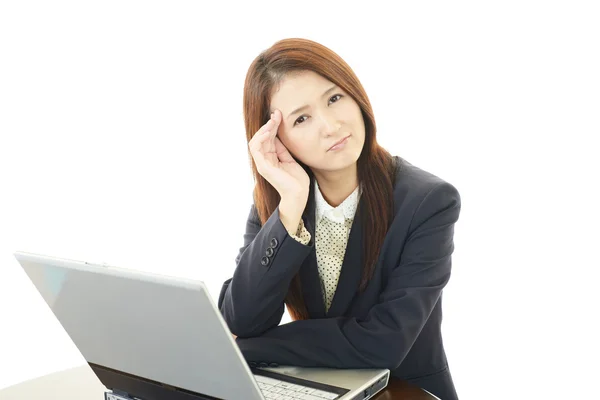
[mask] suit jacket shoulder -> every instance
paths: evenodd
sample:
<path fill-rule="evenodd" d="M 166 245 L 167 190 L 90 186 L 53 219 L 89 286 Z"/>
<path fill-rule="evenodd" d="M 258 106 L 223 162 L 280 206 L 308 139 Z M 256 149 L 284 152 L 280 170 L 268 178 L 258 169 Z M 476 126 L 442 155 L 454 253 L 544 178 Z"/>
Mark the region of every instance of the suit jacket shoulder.
<path fill-rule="evenodd" d="M 452 197 L 454 201 L 460 201 L 460 196 L 458 190 L 453 184 L 430 172 L 416 166 L 399 156 L 393 156 L 396 163 L 396 173 L 394 185 L 394 213 L 395 217 L 400 216 L 406 217 L 406 211 L 412 209 L 415 214 L 424 200 L 434 192 L 438 202 L 451 201 L 448 197 Z M 433 198 L 433 203 L 437 200 Z"/>

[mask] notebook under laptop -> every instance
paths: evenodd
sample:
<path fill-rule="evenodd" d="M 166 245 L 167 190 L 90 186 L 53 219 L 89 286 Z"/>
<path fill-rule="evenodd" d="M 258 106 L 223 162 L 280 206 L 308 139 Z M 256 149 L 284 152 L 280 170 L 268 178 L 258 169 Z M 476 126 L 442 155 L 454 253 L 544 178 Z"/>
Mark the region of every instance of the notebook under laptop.
<path fill-rule="evenodd" d="M 21 252 L 15 252 L 15 256 L 43 298 L 106 389 L 105 400 L 137 398 L 147 400 L 156 399 L 189 400 L 196 399 L 259 400 L 275 398 L 285 400 L 299 398 L 306 400 L 362 400 L 370 398 L 387 386 L 390 371 L 386 369 L 346 369 L 306 368 L 287 366 L 252 368 L 248 365 L 203 282 L 114 267 Z"/>

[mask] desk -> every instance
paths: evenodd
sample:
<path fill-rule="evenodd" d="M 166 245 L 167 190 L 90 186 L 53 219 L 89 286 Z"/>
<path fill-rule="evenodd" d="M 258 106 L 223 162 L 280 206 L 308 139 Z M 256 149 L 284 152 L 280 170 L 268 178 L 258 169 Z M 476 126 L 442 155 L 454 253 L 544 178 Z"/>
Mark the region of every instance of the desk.
<path fill-rule="evenodd" d="M 0 391 L 0 400 L 52 400 L 56 399 L 65 400 L 103 400 L 105 388 L 87 365 L 84 365 L 44 376 L 11 386 Z M 405 382 L 391 379 L 388 387 L 372 399 L 379 400 L 430 400 L 435 399 L 420 389 Z"/>

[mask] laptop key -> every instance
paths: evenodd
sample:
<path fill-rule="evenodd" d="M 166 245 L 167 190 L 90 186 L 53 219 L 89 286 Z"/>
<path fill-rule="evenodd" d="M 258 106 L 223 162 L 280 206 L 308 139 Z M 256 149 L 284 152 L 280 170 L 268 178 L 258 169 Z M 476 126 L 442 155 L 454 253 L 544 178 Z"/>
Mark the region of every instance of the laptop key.
<path fill-rule="evenodd" d="M 290 397 L 296 394 L 297 392 L 291 390 L 285 389 L 280 392 L 279 393 L 286 396 L 290 396 Z"/>
<path fill-rule="evenodd" d="M 267 389 L 271 392 L 275 393 L 279 393 L 286 390 L 286 389 L 283 388 L 279 386 L 272 386 Z"/>
<path fill-rule="evenodd" d="M 332 400 L 340 396 L 334 393 L 327 392 L 300 385 L 295 384 L 260 375 L 254 375 L 258 385 L 265 398 L 271 400 Z"/>
<path fill-rule="evenodd" d="M 254 375 L 255 380 L 258 382 L 259 382 L 273 386 L 275 386 L 279 384 L 280 382 L 279 380 L 264 376 L 260 375 Z"/>
<path fill-rule="evenodd" d="M 290 387 L 290 391 L 291 390 L 298 392 L 302 392 L 303 389 L 306 389 L 306 387 L 304 386 L 294 384 L 294 385 Z"/>
<path fill-rule="evenodd" d="M 314 396 L 310 394 L 304 394 L 299 398 L 302 400 L 323 400 L 322 398 Z"/>
<path fill-rule="evenodd" d="M 327 399 L 329 400 L 337 398 L 339 395 L 335 393 L 327 392 L 320 390 L 316 390 L 311 394 L 314 396 L 321 399 Z"/>

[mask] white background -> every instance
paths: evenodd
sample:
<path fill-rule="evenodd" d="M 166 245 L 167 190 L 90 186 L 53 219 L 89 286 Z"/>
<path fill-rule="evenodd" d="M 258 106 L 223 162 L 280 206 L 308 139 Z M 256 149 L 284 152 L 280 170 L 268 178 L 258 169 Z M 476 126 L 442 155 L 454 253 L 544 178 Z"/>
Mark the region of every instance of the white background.
<path fill-rule="evenodd" d="M 27 251 L 205 280 L 215 300 L 223 281 L 232 275 L 251 200 L 252 183 L 242 118 L 242 91 L 246 70 L 255 56 L 283 37 L 304 37 L 318 41 L 340 54 L 358 74 L 372 102 L 378 127 L 378 139 L 389 151 L 453 183 L 462 194 L 463 206 L 455 237 L 454 274 L 444 294 L 444 341 L 460 399 L 571 398 L 587 392 L 596 397 L 598 346 L 598 247 L 598 143 L 600 112 L 600 15 L 592 2 L 522 1 L 493 2 L 470 1 L 385 5 L 381 2 L 259 2 L 207 4 L 199 1 L 2 2 L 0 8 L 0 388 L 85 362 L 11 254 L 16 250 Z"/>

